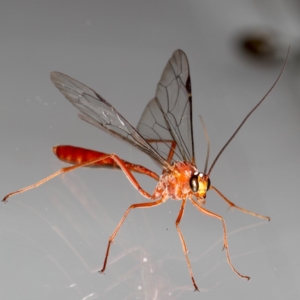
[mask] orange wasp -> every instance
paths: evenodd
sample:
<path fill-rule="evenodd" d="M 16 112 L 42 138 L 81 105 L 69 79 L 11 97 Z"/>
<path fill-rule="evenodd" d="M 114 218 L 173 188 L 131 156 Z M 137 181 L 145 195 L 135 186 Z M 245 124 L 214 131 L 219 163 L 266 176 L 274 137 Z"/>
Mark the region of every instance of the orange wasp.
<path fill-rule="evenodd" d="M 186 54 L 181 50 L 176 50 L 168 62 L 158 83 L 155 98 L 149 102 L 143 113 L 136 129 L 110 104 L 91 88 L 64 74 L 57 72 L 51 72 L 51 80 L 59 90 L 80 112 L 79 117 L 83 120 L 124 140 L 147 154 L 163 168 L 161 176 L 142 166 L 125 161 L 115 154 L 108 154 L 72 146 L 60 145 L 53 148 L 54 152 L 60 160 L 74 165 L 63 168 L 49 176 L 34 184 L 9 194 L 3 198 L 4 203 L 11 196 L 39 186 L 58 175 L 63 174 L 81 167 L 104 166 L 113 167 L 121 169 L 132 184 L 149 202 L 139 203 L 130 205 L 109 239 L 103 266 L 100 273 L 105 271 L 111 245 L 126 218 L 131 210 L 137 208 L 147 208 L 157 206 L 165 202 L 169 198 L 182 201 L 180 209 L 175 223 L 182 246 L 191 279 L 195 289 L 199 290 L 195 281 L 188 255 L 188 250 L 182 233 L 179 226 L 188 199 L 201 213 L 218 219 L 222 222 L 224 246 L 228 262 L 232 270 L 239 276 L 250 280 L 249 276 L 243 275 L 236 270 L 231 261 L 228 249 L 226 226 L 223 217 L 205 208 L 206 193 L 209 189 L 215 191 L 228 205 L 246 213 L 270 221 L 269 217 L 258 214 L 239 207 L 226 198 L 218 189 L 211 185 L 210 175 L 218 159 L 249 117 L 264 100 L 277 83 L 285 67 L 286 61 L 277 79 L 267 93 L 247 115 L 220 151 L 208 170 L 208 165 L 210 145 L 208 135 L 203 121 L 200 116 L 207 142 L 207 154 L 203 172 L 199 172 L 195 162 L 192 117 L 192 100 L 191 83 L 188 60 Z M 133 172 L 137 172 L 151 177 L 158 181 L 156 188 L 152 194 L 145 191 L 134 177 Z"/>

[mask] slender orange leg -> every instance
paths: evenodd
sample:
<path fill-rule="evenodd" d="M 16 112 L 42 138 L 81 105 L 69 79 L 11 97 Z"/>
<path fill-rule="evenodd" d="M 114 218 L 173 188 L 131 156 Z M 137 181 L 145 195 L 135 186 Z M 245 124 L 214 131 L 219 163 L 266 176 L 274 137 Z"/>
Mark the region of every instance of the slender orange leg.
<path fill-rule="evenodd" d="M 265 220 L 270 221 L 270 217 L 261 215 L 254 212 L 249 211 L 240 207 L 236 205 L 223 195 L 218 189 L 213 186 L 210 186 L 210 189 L 214 190 L 226 203 L 231 207 L 229 208 L 233 207 L 247 214 L 264 219 L 267 219 Z"/>
<path fill-rule="evenodd" d="M 228 263 L 233 271 L 239 276 L 248 280 L 250 280 L 250 277 L 248 276 L 243 275 L 237 271 L 231 262 L 231 261 L 228 248 L 228 244 L 226 226 L 225 221 L 223 217 L 219 215 L 208 210 L 200 205 L 194 200 L 191 200 L 192 204 L 201 212 L 209 216 L 217 218 L 222 221 L 223 227 L 224 249 L 225 247 L 226 253 L 226 255 Z"/>
<path fill-rule="evenodd" d="M 190 261 L 188 257 L 188 250 L 182 233 L 180 229 L 179 224 L 184 213 L 185 203 L 186 205 L 186 199 L 183 199 L 181 205 L 181 207 L 176 220 L 175 224 L 179 235 L 183 250 L 183 252 L 185 256 L 188 267 L 189 273 L 195 289 L 195 291 L 199 291 L 198 287 L 196 284 L 192 270 Z"/>
<path fill-rule="evenodd" d="M 171 163 L 173 156 L 175 152 L 176 145 L 177 145 L 175 141 L 173 140 L 158 140 L 152 139 L 154 140 L 147 139 L 147 142 L 150 143 L 171 143 L 170 151 L 167 158 L 167 162 L 170 163 Z"/>
<path fill-rule="evenodd" d="M 139 208 L 147 208 L 160 205 L 161 204 L 167 200 L 165 199 L 162 199 L 152 202 L 141 203 L 133 204 L 127 209 L 122 218 L 110 237 L 108 242 L 107 249 L 103 265 L 102 269 L 98 272 L 100 273 L 102 273 L 105 271 L 109 254 L 111 244 L 114 240 L 121 227 L 127 216 L 132 209 Z"/>
<path fill-rule="evenodd" d="M 85 167 L 95 163 L 101 160 L 106 160 L 104 159 L 110 158 L 114 160 L 122 170 L 126 176 L 132 184 L 141 194 L 143 196 L 146 198 L 151 199 L 151 195 L 146 192 L 146 191 L 142 189 L 137 181 L 130 171 L 130 170 L 127 169 L 125 164 L 121 158 L 114 154 L 108 154 L 108 155 L 97 158 L 93 160 L 82 163 L 72 166 L 63 168 L 54 173 L 47 177 L 31 185 L 21 189 L 8 194 L 4 197 L 2 201 L 6 202 L 8 198 L 12 196 L 17 194 L 22 193 L 33 188 L 35 188 L 41 185 L 55 177 L 61 174 L 65 174 L 66 173 L 82 167 Z"/>

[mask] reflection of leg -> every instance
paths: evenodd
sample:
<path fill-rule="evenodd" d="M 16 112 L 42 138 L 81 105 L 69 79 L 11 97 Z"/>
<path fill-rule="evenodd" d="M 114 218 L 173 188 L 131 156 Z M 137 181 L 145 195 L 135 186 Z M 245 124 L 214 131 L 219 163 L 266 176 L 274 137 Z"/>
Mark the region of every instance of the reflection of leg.
<path fill-rule="evenodd" d="M 270 221 L 270 217 L 261 215 L 254 212 L 249 211 L 240 207 L 236 205 L 224 196 L 218 189 L 213 186 L 210 186 L 210 189 L 213 189 L 222 199 L 231 207 L 233 207 L 247 214 L 249 214 L 253 216 L 268 220 L 269 221 Z"/>
<path fill-rule="evenodd" d="M 130 211 L 135 208 L 147 208 L 160 205 L 161 204 L 166 200 L 163 199 L 162 199 L 155 201 L 151 202 L 143 203 L 132 204 L 126 211 L 123 216 L 116 228 L 112 234 L 109 239 L 105 257 L 103 265 L 103 268 L 98 272 L 102 273 L 105 271 L 108 257 L 109 255 L 110 247 L 122 225 Z"/>
<path fill-rule="evenodd" d="M 226 252 L 227 260 L 230 266 L 235 273 L 239 276 L 248 280 L 251 278 L 248 276 L 243 275 L 236 270 L 232 264 L 231 261 L 228 249 L 227 233 L 226 229 L 226 225 L 224 220 L 223 217 L 208 210 L 201 206 L 196 202 L 193 200 L 192 199 L 192 204 L 201 212 L 209 216 L 217 218 L 222 221 L 223 227 L 224 249 L 225 247 Z"/>
<path fill-rule="evenodd" d="M 199 291 L 199 290 L 196 284 L 193 274 L 189 258 L 188 257 L 188 250 L 183 236 L 181 231 L 179 227 L 179 224 L 183 215 L 186 202 L 186 198 L 185 200 L 182 200 L 182 202 L 180 210 L 178 214 L 178 216 L 175 223 L 176 224 L 176 228 L 178 232 L 182 246 L 183 250 L 185 256 L 189 271 L 191 279 L 193 283 L 195 290 L 195 291 Z"/>

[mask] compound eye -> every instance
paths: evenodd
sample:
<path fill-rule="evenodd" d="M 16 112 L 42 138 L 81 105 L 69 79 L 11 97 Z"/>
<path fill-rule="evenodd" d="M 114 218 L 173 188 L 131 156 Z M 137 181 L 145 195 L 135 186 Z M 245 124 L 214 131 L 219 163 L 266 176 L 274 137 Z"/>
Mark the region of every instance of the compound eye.
<path fill-rule="evenodd" d="M 190 180 L 190 186 L 193 192 L 197 192 L 199 190 L 198 175 L 193 175 Z"/>
<path fill-rule="evenodd" d="M 208 177 L 207 186 L 207 190 L 209 190 L 211 185 L 210 177 L 209 179 Z"/>

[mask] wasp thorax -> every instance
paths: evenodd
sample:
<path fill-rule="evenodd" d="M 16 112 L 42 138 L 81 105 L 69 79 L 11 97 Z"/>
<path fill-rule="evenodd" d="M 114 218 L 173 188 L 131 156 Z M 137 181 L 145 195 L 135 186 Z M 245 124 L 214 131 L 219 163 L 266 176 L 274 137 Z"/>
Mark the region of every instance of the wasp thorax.
<path fill-rule="evenodd" d="M 210 188 L 210 181 L 209 177 L 200 172 L 196 172 L 198 173 L 194 173 L 194 174 L 190 179 L 190 186 L 193 192 L 199 194 L 197 195 L 205 199 L 207 190 Z"/>

